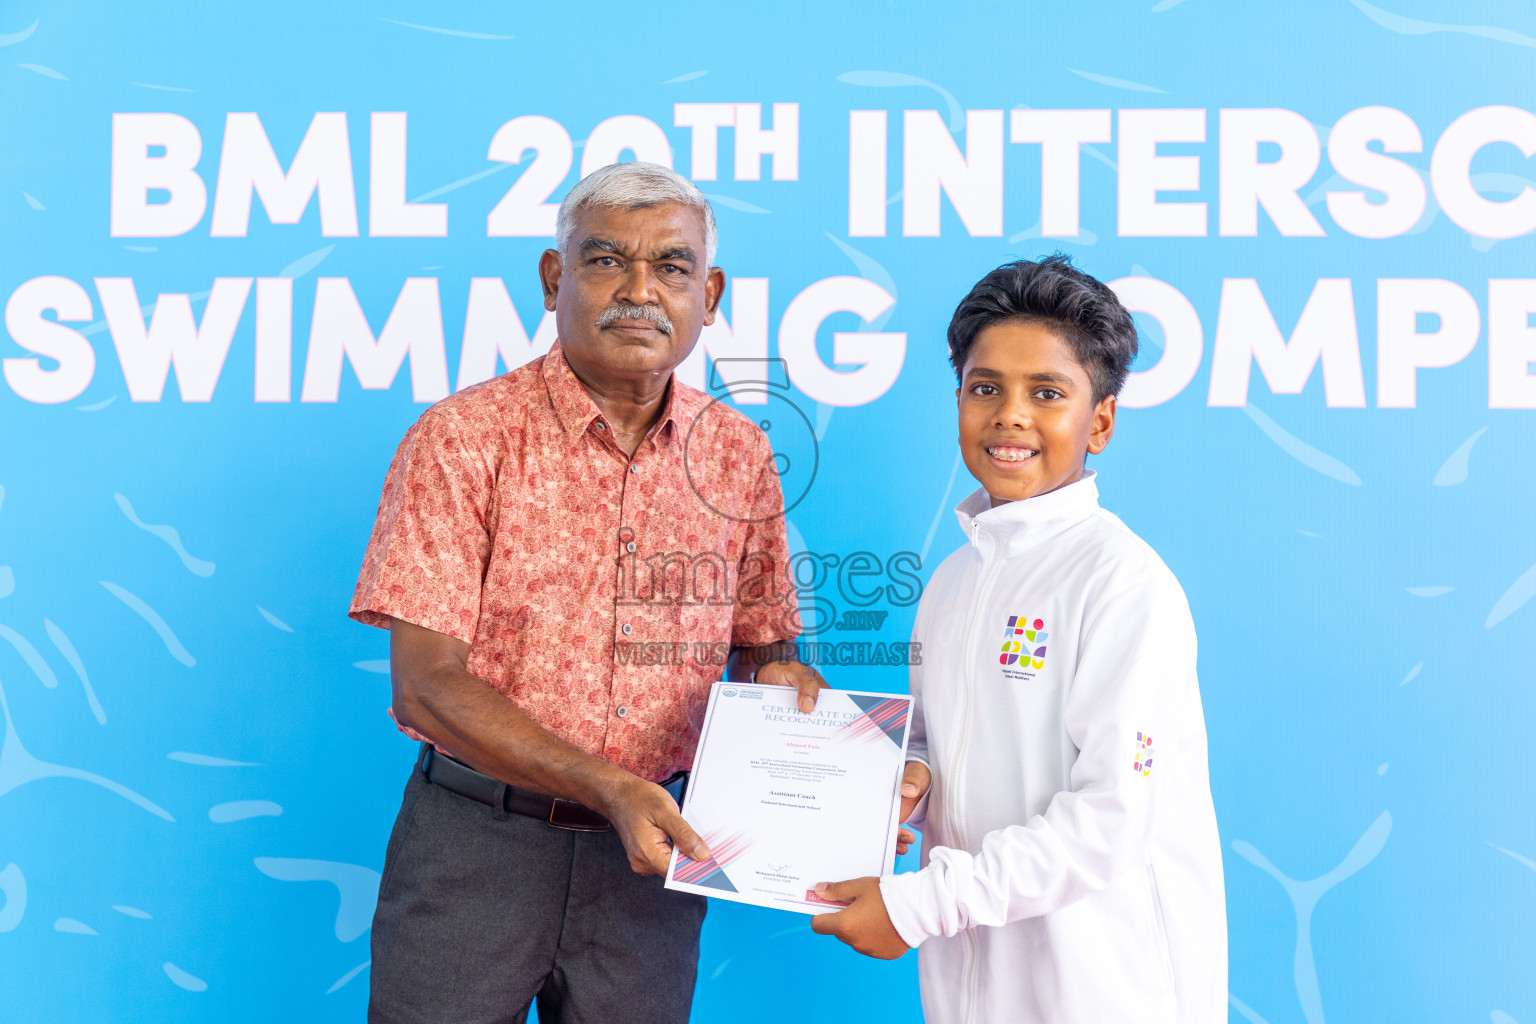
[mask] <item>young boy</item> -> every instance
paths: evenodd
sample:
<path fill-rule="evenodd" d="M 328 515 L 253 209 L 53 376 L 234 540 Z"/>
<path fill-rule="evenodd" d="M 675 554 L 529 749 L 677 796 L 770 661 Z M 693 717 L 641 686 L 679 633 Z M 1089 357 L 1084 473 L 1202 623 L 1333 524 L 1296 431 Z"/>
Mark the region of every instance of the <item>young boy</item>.
<path fill-rule="evenodd" d="M 1114 433 L 1116 397 L 1138 346 L 1132 320 L 1111 291 L 1058 256 L 1000 266 L 976 285 L 955 312 L 947 334 L 957 389 L 961 457 L 982 486 L 956 509 L 969 542 L 939 565 L 922 599 L 912 635 L 924 654 L 909 676 L 915 707 L 903 808 L 926 833 L 921 871 L 819 887 L 826 898 L 853 901 L 847 910 L 813 918 L 813 927 L 873 956 L 893 958 L 918 945 L 923 1008 L 929 1024 L 1009 1021 L 1060 1024 L 1215 1024 L 1227 1020 L 1227 955 L 1221 855 L 1208 778 L 1206 737 L 1196 675 L 1196 638 L 1185 596 L 1171 572 L 1148 546 L 1098 503 L 1096 482 L 1084 458 L 1102 452 Z"/>

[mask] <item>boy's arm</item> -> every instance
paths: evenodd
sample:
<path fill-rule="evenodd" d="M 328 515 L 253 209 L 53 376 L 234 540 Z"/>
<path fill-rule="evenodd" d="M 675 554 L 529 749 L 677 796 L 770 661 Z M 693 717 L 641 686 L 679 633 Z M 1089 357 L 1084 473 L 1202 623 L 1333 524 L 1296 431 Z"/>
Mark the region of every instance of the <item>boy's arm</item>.
<path fill-rule="evenodd" d="M 920 830 L 924 829 L 931 778 L 931 772 L 922 695 L 923 667 L 921 657 L 921 629 L 924 609 L 920 606 L 914 622 L 909 658 L 909 693 L 913 699 L 907 751 L 907 764 L 903 781 L 901 822 Z M 922 768 L 914 768 L 914 763 Z"/>
<path fill-rule="evenodd" d="M 1195 678 L 1196 641 L 1186 602 L 1176 584 L 1147 581 L 1132 585 L 1107 599 L 1091 618 L 1081 642 L 1082 656 L 1064 707 L 1066 731 L 1079 752 L 1071 771 L 1069 789 L 1055 795 L 1044 814 L 985 835 L 978 854 L 944 847 L 930 851 L 930 864 L 920 872 L 885 877 L 879 887 L 893 926 L 908 945 L 978 925 L 998 925 L 1055 911 L 1107 886 L 1122 872 L 1144 861 L 1160 786 L 1170 767 L 1154 751 L 1150 773 L 1141 766 L 1138 735 L 1154 737 L 1165 756 L 1174 754 Z M 984 788 L 989 781 L 974 777 L 967 784 Z"/>
<path fill-rule="evenodd" d="M 819 882 L 814 889 L 822 898 L 851 904 L 846 910 L 813 916 L 811 929 L 819 934 L 834 935 L 860 952 L 873 957 L 895 959 L 907 952 L 911 944 L 894 930 L 880 899 L 881 879 L 872 876 L 838 883 Z M 924 825 L 932 779 L 923 706 L 923 675 L 921 640 L 924 630 L 926 597 L 915 617 L 909 661 L 909 692 L 913 699 L 908 739 L 907 758 L 902 781 L 900 821 L 920 830 Z M 917 839 L 909 829 L 903 828 L 898 832 L 897 853 L 903 856 Z"/>

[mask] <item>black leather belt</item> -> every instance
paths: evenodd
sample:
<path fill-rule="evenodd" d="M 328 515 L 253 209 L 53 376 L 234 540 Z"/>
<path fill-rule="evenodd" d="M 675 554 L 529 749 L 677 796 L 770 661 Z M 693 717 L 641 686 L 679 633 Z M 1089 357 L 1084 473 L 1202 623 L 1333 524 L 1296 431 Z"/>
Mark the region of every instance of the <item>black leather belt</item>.
<path fill-rule="evenodd" d="M 575 831 L 599 832 L 611 829 L 611 823 L 600 814 L 578 803 L 551 797 L 506 784 L 432 748 L 429 744 L 423 744 L 418 766 L 428 781 L 457 794 L 505 811 L 539 819 L 555 827 Z M 680 805 L 687 780 L 687 772 L 678 772 L 662 784 Z"/>

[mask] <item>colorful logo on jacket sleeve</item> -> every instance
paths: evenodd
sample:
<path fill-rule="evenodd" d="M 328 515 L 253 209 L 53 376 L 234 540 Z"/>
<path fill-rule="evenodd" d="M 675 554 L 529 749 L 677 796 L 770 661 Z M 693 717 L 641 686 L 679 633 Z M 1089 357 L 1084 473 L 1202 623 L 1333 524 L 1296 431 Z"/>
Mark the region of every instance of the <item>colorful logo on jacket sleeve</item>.
<path fill-rule="evenodd" d="M 1152 767 L 1155 750 L 1150 736 L 1137 731 L 1133 768 L 1145 777 L 1149 775 Z"/>
<path fill-rule="evenodd" d="M 1043 619 L 1024 615 L 1007 616 L 999 659 L 999 663 L 1004 666 L 1017 666 L 1038 670 L 1044 667 L 1046 651 L 1045 641 L 1048 637 Z"/>

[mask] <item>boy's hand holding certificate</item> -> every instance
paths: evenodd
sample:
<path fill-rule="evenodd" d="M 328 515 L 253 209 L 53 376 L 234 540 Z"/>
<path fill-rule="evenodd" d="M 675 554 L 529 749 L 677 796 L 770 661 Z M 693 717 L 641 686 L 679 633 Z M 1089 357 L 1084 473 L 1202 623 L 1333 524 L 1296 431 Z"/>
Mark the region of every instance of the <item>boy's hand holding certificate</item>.
<path fill-rule="evenodd" d="M 911 703 L 909 696 L 822 689 L 813 713 L 799 711 L 796 691 L 787 687 L 719 682 L 712 690 L 682 814 L 707 842 L 712 857 L 700 863 L 675 850 L 665 885 L 672 888 L 736 901 L 814 914 L 845 905 L 817 897 L 813 887 L 821 881 L 887 874 L 893 869 Z"/>

